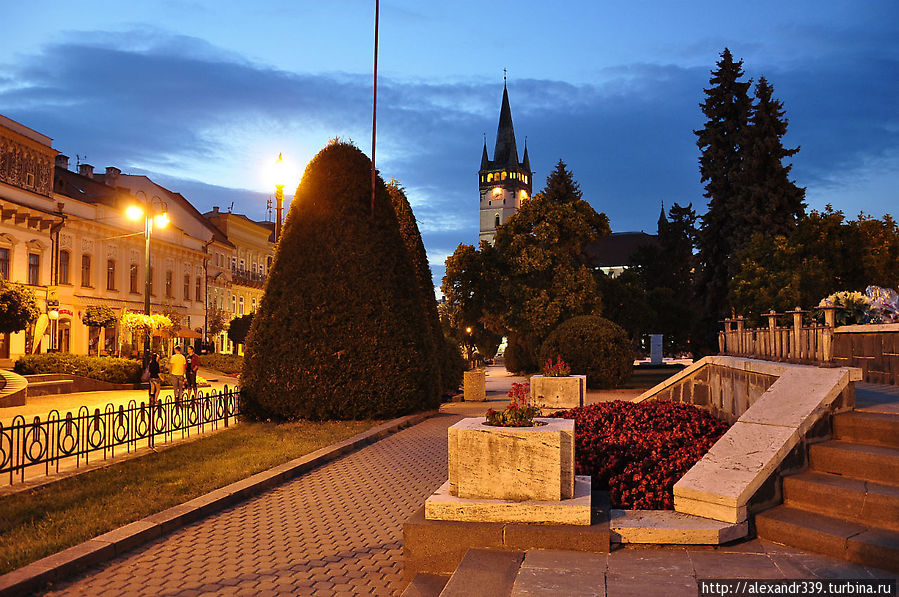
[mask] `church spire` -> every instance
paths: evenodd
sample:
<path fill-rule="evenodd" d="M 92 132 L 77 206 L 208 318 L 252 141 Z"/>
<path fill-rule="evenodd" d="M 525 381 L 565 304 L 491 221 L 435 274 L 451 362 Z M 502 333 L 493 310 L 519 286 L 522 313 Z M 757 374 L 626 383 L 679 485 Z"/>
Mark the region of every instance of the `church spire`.
<path fill-rule="evenodd" d="M 485 136 L 483 147 L 482 157 L 481 161 L 480 170 L 483 171 L 489 168 L 489 159 L 487 151 L 486 134 Z"/>
<path fill-rule="evenodd" d="M 509 100 L 507 88 L 504 81 L 504 89 L 493 160 L 496 167 L 518 167 L 519 163 Z"/>
<path fill-rule="evenodd" d="M 525 139 L 525 145 L 524 152 L 522 160 L 522 166 L 526 172 L 530 173 L 531 171 L 529 160 L 527 144 L 527 136 Z"/>

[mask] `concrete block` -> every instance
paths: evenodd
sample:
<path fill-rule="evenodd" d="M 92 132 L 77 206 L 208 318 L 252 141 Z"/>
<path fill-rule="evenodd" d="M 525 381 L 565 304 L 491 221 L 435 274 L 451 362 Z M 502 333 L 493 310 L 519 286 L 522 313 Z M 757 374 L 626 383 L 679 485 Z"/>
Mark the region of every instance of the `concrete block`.
<path fill-rule="evenodd" d="M 486 377 L 485 370 L 479 370 L 464 371 L 464 382 L 463 384 L 464 398 L 465 402 L 474 401 L 486 401 Z"/>
<path fill-rule="evenodd" d="M 449 489 L 451 494 L 462 498 L 477 499 L 560 501 L 574 496 L 574 421 L 570 419 L 537 418 L 543 425 L 531 427 L 495 427 L 486 425 L 482 418 L 467 418 L 451 426 L 448 431 L 449 455 Z"/>
<path fill-rule="evenodd" d="M 429 520 L 446 520 L 470 522 L 506 522 L 567 525 L 591 525 L 591 484 L 589 476 L 579 477 L 575 487 L 575 493 L 572 498 L 555 501 L 513 501 L 493 499 L 469 499 L 453 496 L 449 490 L 449 482 L 443 484 L 425 503 L 425 517 Z"/>
<path fill-rule="evenodd" d="M 547 377 L 540 375 L 535 375 L 530 378 L 530 386 L 531 398 L 534 403 L 543 405 L 548 408 L 573 408 L 584 405 L 584 401 L 586 390 L 586 375 L 573 375 L 566 377 Z"/>
<path fill-rule="evenodd" d="M 504 525 L 500 523 L 475 523 L 448 521 L 435 521 L 427 520 L 424 515 L 425 509 L 423 505 L 403 524 L 403 564 L 404 578 L 410 580 L 419 572 L 435 574 L 452 574 L 468 550 L 475 547 L 483 548 L 502 549 Z"/>
<path fill-rule="evenodd" d="M 610 529 L 612 542 L 626 543 L 718 545 L 746 537 L 749 531 L 747 521 L 740 523 L 726 523 L 716 520 L 668 510 L 610 510 Z"/>
<path fill-rule="evenodd" d="M 742 422 L 787 427 L 797 430 L 803 435 L 809 430 L 816 421 L 827 414 L 848 383 L 846 371 L 839 369 L 827 369 L 809 368 L 805 371 L 792 373 L 781 378 L 766 391 L 753 407 L 737 419 Z"/>

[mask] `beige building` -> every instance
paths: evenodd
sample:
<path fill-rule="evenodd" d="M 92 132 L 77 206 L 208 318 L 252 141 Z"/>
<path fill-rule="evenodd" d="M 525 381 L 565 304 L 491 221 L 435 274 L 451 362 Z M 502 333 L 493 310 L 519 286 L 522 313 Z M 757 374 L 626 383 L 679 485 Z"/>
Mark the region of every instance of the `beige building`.
<path fill-rule="evenodd" d="M 249 219 L 245 215 L 219 211 L 219 207 L 214 207 L 212 211 L 204 214 L 217 228 L 223 232 L 234 247 L 232 254 L 222 254 L 222 277 L 230 264 L 230 288 L 214 286 L 212 298 L 217 308 L 230 310 L 234 317 L 239 317 L 256 311 L 262 299 L 264 284 L 274 256 L 274 224 L 267 222 L 257 222 Z M 228 340 L 226 334 L 222 333 L 216 340 L 216 349 L 222 352 L 232 352 L 235 348 Z M 218 256 L 214 256 L 213 262 L 218 266 Z"/>
<path fill-rule="evenodd" d="M 90 305 L 107 305 L 120 317 L 125 311 L 144 312 L 146 239 L 143 216 L 137 222 L 126 216 L 127 207 L 137 205 L 168 213 L 169 224 L 150 233 L 150 312 L 167 314 L 180 321 L 179 335 L 187 343 L 205 336 L 208 310 L 217 307 L 226 311 L 226 319 L 256 310 L 261 299 L 263 283 L 273 256 L 272 224 L 257 223 L 237 214 L 201 214 L 184 197 L 157 184 L 145 176 L 126 175 L 112 166 L 97 174 L 89 164 L 79 164 L 76 173 L 68 169 L 68 159 L 52 148 L 52 139 L 0 115 L 0 277 L 26 285 L 37 297 L 42 317 L 25 331 L 0 337 L 0 358 L 14 358 L 23 354 L 53 350 L 81 354 L 114 353 L 127 340 L 117 323 L 103 331 L 85 326 L 80 319 Z M 218 349 L 231 352 L 224 333 L 216 339 Z"/>

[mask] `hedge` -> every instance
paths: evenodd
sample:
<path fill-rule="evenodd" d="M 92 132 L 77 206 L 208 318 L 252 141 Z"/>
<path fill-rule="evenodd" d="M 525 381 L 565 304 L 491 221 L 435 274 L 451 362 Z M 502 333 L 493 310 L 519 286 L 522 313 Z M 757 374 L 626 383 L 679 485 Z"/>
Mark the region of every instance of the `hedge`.
<path fill-rule="evenodd" d="M 14 364 L 14 371 L 21 375 L 44 374 L 63 374 L 76 375 L 112 383 L 139 383 L 142 369 L 140 361 L 128 359 L 108 357 L 95 357 L 65 353 L 46 353 L 42 354 L 21 356 Z"/>

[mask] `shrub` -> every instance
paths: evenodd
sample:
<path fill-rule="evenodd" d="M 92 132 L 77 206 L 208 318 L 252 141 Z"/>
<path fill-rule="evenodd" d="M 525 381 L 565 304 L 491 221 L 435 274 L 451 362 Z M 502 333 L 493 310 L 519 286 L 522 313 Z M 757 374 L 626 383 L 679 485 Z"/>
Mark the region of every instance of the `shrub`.
<path fill-rule="evenodd" d="M 142 369 L 139 361 L 127 359 L 107 357 L 94 357 L 64 353 L 48 353 L 44 354 L 22 356 L 14 363 L 14 371 L 22 375 L 57 373 L 75 375 L 113 383 L 139 383 Z"/>
<path fill-rule="evenodd" d="M 572 373 L 587 375 L 587 386 L 591 388 L 613 388 L 619 386 L 630 377 L 633 367 L 634 354 L 630 341 L 624 329 L 609 320 L 596 316 L 580 316 L 565 321 L 551 333 L 544 342 L 541 351 L 542 359 L 549 359 L 559 355 L 571 366 Z"/>
<path fill-rule="evenodd" d="M 443 387 L 443 392 L 449 394 L 453 394 L 457 393 L 463 381 L 464 373 L 467 367 L 467 363 L 462 355 L 456 342 L 445 336 L 441 336 L 442 347 L 441 360 L 441 368 Z"/>
<path fill-rule="evenodd" d="M 612 508 L 628 509 L 673 509 L 673 486 L 711 447 L 730 428 L 727 423 L 692 405 L 662 401 L 647 401 L 640 403 L 613 401 L 575 408 L 552 416 L 575 420 L 576 475 L 591 475 L 594 489 L 608 489 Z"/>
<path fill-rule="evenodd" d="M 240 373 L 243 366 L 244 356 L 229 354 L 207 354 L 205 355 L 200 355 L 200 362 L 202 367 L 211 369 L 229 375 Z"/>
<path fill-rule="evenodd" d="M 533 372 L 538 369 L 537 357 L 533 348 L 526 340 L 514 337 L 510 337 L 503 356 L 505 368 L 512 373 L 524 373 Z"/>
<path fill-rule="evenodd" d="M 426 340 L 430 331 L 417 293 L 409 292 L 410 281 L 415 279 L 384 182 L 377 180 L 374 216 L 371 212 L 371 162 L 357 147 L 336 141 L 322 150 L 308 165 L 288 213 L 260 307 L 254 317 L 247 340 L 241 383 L 241 409 L 246 416 L 264 419 L 387 419 L 439 404 L 438 380 L 430 364 L 435 362 L 432 343 Z"/>

